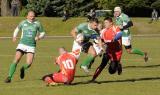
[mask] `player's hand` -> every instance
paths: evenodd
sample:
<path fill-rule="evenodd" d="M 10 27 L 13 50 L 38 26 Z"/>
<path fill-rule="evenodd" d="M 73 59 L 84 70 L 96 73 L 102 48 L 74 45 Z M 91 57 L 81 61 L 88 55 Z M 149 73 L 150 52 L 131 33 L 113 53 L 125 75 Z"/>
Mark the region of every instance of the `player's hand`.
<path fill-rule="evenodd" d="M 57 65 L 57 60 L 58 58 L 56 56 L 55 60 L 53 56 L 54 65 Z"/>
<path fill-rule="evenodd" d="M 35 38 L 35 42 L 36 41 L 40 40 L 40 38 L 36 36 Z"/>
<path fill-rule="evenodd" d="M 15 44 L 16 41 L 16 37 L 13 37 L 12 40 Z"/>

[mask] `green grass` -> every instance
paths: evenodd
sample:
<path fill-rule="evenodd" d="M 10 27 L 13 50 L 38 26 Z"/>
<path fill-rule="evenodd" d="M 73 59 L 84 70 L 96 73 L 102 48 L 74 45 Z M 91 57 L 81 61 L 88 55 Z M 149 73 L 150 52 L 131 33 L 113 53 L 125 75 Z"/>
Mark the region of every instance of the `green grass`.
<path fill-rule="evenodd" d="M 72 45 L 72 38 L 54 39 L 45 39 L 40 41 L 37 46 L 37 51 L 35 59 L 33 64 L 29 70 L 26 73 L 25 79 L 23 80 L 20 79 L 19 74 L 20 67 L 25 63 L 25 55 L 22 60 L 18 66 L 13 80 L 11 84 L 6 84 L 2 81 L 7 77 L 9 66 L 13 59 L 17 43 L 12 43 L 10 39 L 0 39 L 0 52 L 1 50 L 0 57 L 1 60 L 0 65 L 0 95 L 160 95 L 159 88 L 160 90 L 160 61 L 159 57 L 160 51 L 159 49 L 160 45 L 160 38 L 153 37 L 149 38 L 145 37 L 133 37 L 133 43 L 134 47 L 139 48 L 149 53 L 150 61 L 146 64 L 143 62 L 143 57 L 135 55 L 130 55 L 125 52 L 125 50 L 122 58 L 123 66 L 123 74 L 119 76 L 117 74 L 113 75 L 108 74 L 107 67 L 96 80 L 102 83 L 100 84 L 94 83 L 86 84 L 85 82 L 91 79 L 93 76 L 86 76 L 84 72 L 79 68 L 81 61 L 87 56 L 84 54 L 81 55 L 80 61 L 77 65 L 76 76 L 74 81 L 75 85 L 67 86 L 62 85 L 54 87 L 46 87 L 44 83 L 40 79 L 43 75 L 57 71 L 58 69 L 53 63 L 52 57 L 56 57 L 58 55 L 57 48 L 63 46 L 70 50 Z M 91 75 L 93 74 L 99 63 L 100 65 L 101 58 L 97 58 L 91 70 Z"/>
<path fill-rule="evenodd" d="M 37 18 L 41 21 L 47 33 L 47 35 L 70 35 L 70 33 L 71 29 L 72 29 L 77 25 L 80 23 L 85 22 L 86 22 L 86 18 L 72 18 L 70 19 L 66 22 L 62 22 L 62 18 L 52 18 L 42 17 Z M 159 34 L 160 32 L 160 27 L 159 29 L 160 23 L 159 21 L 151 23 L 151 24 L 148 23 L 150 19 L 151 18 L 132 18 L 134 25 L 131 29 L 133 35 L 134 34 Z M 0 20 L 0 36 L 12 36 L 14 30 L 18 24 L 21 20 L 26 19 L 23 17 L 1 17 Z"/>

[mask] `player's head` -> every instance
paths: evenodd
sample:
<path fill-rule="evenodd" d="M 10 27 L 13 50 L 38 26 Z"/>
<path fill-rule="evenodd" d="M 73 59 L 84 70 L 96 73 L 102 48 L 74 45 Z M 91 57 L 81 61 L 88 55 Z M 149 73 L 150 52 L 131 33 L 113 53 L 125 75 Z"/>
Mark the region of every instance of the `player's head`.
<path fill-rule="evenodd" d="M 65 48 L 64 47 L 60 47 L 59 49 L 59 53 L 60 55 L 66 53 L 67 52 Z"/>
<path fill-rule="evenodd" d="M 117 6 L 117 7 L 114 8 L 114 16 L 116 17 L 120 16 L 121 12 L 121 8 Z"/>
<path fill-rule="evenodd" d="M 105 28 L 109 28 L 113 25 L 113 21 L 111 17 L 108 17 L 104 18 L 104 26 Z"/>
<path fill-rule="evenodd" d="M 33 11 L 29 11 L 27 15 L 27 19 L 31 22 L 33 22 L 35 19 L 35 12 Z"/>
<path fill-rule="evenodd" d="M 90 28 L 94 30 L 97 29 L 98 25 L 99 22 L 97 18 L 92 18 L 89 20 L 89 24 Z"/>

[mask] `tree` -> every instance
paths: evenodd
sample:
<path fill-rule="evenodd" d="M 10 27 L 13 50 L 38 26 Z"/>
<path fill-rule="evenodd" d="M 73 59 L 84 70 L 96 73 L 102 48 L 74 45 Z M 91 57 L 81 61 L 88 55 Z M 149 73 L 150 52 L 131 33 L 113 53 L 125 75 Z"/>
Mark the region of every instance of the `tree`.
<path fill-rule="evenodd" d="M 1 16 L 10 16 L 10 12 L 11 14 L 10 9 L 10 4 L 11 0 L 1 0 Z"/>
<path fill-rule="evenodd" d="M 152 8 L 156 9 L 160 9 L 160 0 L 156 0 L 158 1 L 153 2 L 151 6 Z"/>

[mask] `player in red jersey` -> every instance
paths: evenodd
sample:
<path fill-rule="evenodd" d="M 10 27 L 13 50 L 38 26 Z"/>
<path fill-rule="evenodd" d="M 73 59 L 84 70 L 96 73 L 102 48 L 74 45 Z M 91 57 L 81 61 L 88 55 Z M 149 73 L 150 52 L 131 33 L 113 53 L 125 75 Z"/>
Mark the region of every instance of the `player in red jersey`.
<path fill-rule="evenodd" d="M 107 64 L 110 59 L 110 65 L 108 70 L 110 74 L 114 74 L 117 70 L 119 75 L 120 75 L 122 71 L 122 67 L 120 63 L 121 58 L 122 54 L 122 46 L 121 41 L 122 33 L 119 28 L 120 27 L 115 26 L 113 23 L 112 18 L 108 17 L 107 16 L 104 20 L 104 23 L 105 27 L 101 32 L 101 37 L 106 47 L 105 53 L 103 55 L 102 61 L 100 65 L 96 70 L 94 75 L 91 81 L 94 81 L 98 76 Z"/>
<path fill-rule="evenodd" d="M 57 83 L 71 84 L 71 83 L 74 79 L 76 65 L 77 61 L 76 57 L 74 53 L 70 53 L 68 52 L 63 48 L 59 48 L 59 51 L 60 55 L 56 60 L 55 62 L 58 66 L 59 64 L 60 69 L 59 72 L 54 73 L 49 75 L 47 75 L 43 77 L 43 81 L 44 81 L 49 85 L 57 85 Z"/>

